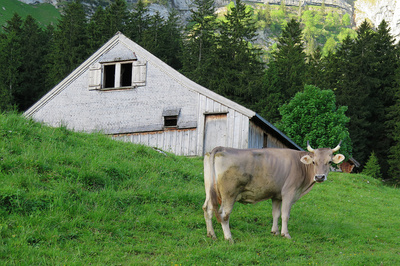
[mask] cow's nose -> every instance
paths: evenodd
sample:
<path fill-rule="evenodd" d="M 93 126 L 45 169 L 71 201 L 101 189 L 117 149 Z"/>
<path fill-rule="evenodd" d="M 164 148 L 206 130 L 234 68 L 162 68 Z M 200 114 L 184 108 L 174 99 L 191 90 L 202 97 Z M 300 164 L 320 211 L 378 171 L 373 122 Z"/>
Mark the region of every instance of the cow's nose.
<path fill-rule="evenodd" d="M 321 175 L 315 175 L 314 180 L 317 182 L 322 182 L 326 180 L 326 176 L 323 174 Z"/>

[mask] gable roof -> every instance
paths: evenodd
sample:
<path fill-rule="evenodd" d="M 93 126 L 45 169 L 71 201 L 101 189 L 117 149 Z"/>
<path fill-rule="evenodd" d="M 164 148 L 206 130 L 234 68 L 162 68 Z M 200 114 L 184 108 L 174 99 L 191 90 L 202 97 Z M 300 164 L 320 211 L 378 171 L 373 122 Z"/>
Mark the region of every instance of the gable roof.
<path fill-rule="evenodd" d="M 182 85 L 193 91 L 197 92 L 210 98 L 251 118 L 257 113 L 212 91 L 192 81 L 143 48 L 128 38 L 120 32 L 117 32 L 114 36 L 92 55 L 44 96 L 24 113 L 27 118 L 31 116 L 58 94 L 66 88 L 77 78 L 86 71 L 89 67 L 100 59 L 109 60 L 109 57 L 115 56 L 112 51 L 108 53 L 111 49 L 118 45 L 125 46 L 130 51 L 134 51 L 141 55 L 141 57 L 162 71 Z M 128 51 L 121 56 L 128 56 Z"/>
<path fill-rule="evenodd" d="M 265 129 L 284 140 L 285 144 L 294 149 L 302 150 L 303 149 L 275 127 L 255 112 L 210 90 L 198 84 L 186 77 L 146 50 L 128 38 L 119 31 L 114 36 L 93 54 L 44 96 L 24 113 L 24 116 L 31 117 L 44 106 L 65 89 L 75 80 L 89 69 L 91 65 L 99 61 L 103 62 L 132 60 L 136 59 L 136 52 L 144 60 L 151 64 L 189 90 L 196 92 L 209 98 L 248 117 Z M 123 52 L 115 53 L 116 50 Z M 120 48 L 112 50 L 116 47 Z"/>

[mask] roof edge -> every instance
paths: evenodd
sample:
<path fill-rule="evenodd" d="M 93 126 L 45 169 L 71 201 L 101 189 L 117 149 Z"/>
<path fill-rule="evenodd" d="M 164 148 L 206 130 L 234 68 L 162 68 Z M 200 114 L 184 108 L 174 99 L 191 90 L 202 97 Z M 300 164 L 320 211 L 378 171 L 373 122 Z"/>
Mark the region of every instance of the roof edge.
<path fill-rule="evenodd" d="M 256 113 L 254 117 L 252 118 L 254 118 L 265 125 L 266 126 L 274 131 L 283 138 L 286 142 L 286 144 L 292 148 L 302 151 L 304 151 L 304 150 L 286 135 L 277 128 L 272 124 L 258 114 Z"/>
<path fill-rule="evenodd" d="M 87 59 L 76 68 L 61 81 L 56 85 L 40 99 L 33 105 L 25 111 L 23 115 L 27 117 L 33 116 L 42 106 L 46 105 L 49 101 L 60 93 L 71 83 L 86 70 L 86 68 L 90 66 L 94 62 L 106 51 L 114 47 L 119 41 L 119 37 L 123 33 L 117 32 L 113 37 L 102 46 Z"/>

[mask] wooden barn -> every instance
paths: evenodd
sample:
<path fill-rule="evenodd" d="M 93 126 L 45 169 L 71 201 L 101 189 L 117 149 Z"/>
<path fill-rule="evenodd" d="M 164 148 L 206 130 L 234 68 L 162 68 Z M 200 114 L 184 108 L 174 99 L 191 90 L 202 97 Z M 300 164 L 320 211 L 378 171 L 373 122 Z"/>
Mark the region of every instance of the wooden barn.
<path fill-rule="evenodd" d="M 63 125 L 72 130 L 87 132 L 101 132 L 119 140 L 143 144 L 184 156 L 201 156 L 218 145 L 239 148 L 277 147 L 297 149 L 302 149 L 271 124 L 256 113 L 191 81 L 118 31 L 116 35 L 29 109 L 25 112 L 26 116 L 54 127 Z"/>

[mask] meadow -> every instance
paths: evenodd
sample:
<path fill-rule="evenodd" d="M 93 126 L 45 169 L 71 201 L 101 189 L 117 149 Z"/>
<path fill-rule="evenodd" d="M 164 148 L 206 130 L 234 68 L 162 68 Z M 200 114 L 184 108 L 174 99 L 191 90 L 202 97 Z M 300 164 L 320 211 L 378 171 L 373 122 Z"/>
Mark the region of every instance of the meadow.
<path fill-rule="evenodd" d="M 221 226 L 213 219 L 218 240 L 207 239 L 202 207 L 205 196 L 203 181 L 202 158 L 187 158 L 161 152 L 149 147 L 114 141 L 103 135 L 71 132 L 64 127 L 50 128 L 15 114 L 1 114 L 0 119 L 0 264 L 5 265 L 249 265 L 257 264 L 268 265 L 400 265 L 400 204 L 399 189 L 384 185 L 381 181 L 358 174 L 330 173 L 326 182 L 317 185 L 293 206 L 289 226 L 291 240 L 270 235 L 272 223 L 271 202 L 266 201 L 253 205 L 236 204 L 231 217 L 231 228 L 235 244 L 224 241 Z"/>
<path fill-rule="evenodd" d="M 51 24 L 55 26 L 58 22 L 61 17 L 60 13 L 53 5 L 49 4 L 37 4 L 33 5 L 24 3 L 17 0 L 0 0 L 0 33 L 3 32 L 3 28 L 1 26 L 5 25 L 6 21 L 10 20 L 16 12 L 18 14 L 24 19 L 30 14 L 41 26 L 46 26 Z"/>

